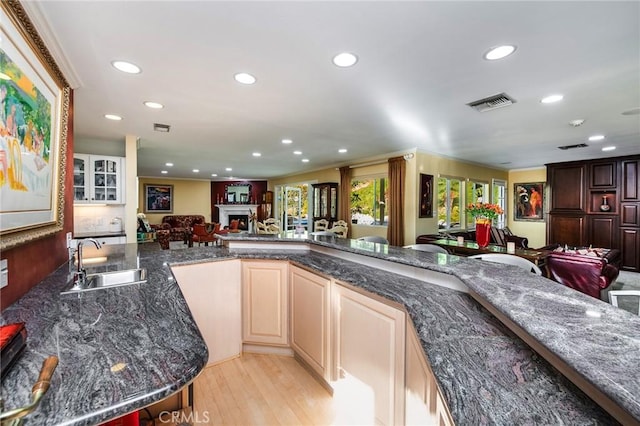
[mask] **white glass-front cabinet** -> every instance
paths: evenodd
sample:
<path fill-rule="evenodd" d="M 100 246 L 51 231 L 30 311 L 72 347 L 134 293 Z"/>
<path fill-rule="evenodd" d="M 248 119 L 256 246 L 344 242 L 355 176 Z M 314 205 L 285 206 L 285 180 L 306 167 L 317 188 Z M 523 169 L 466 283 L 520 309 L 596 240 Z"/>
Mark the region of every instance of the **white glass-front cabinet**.
<path fill-rule="evenodd" d="M 120 157 L 101 156 L 82 154 L 74 154 L 74 203 L 83 203 L 122 204 L 124 199 L 124 158 Z"/>

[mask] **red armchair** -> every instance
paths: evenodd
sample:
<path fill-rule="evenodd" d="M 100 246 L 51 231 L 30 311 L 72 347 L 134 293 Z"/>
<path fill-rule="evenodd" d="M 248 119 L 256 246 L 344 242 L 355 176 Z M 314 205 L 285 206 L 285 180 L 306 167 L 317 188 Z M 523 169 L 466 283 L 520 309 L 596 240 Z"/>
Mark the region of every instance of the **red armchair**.
<path fill-rule="evenodd" d="M 219 231 L 220 227 L 220 223 L 216 223 L 211 231 L 207 231 L 207 226 L 204 224 L 194 224 L 193 227 L 192 242 L 195 243 L 197 242 L 199 246 L 203 243 L 207 246 L 209 242 L 214 243 L 216 239 L 214 234 Z"/>
<path fill-rule="evenodd" d="M 605 249 L 594 250 L 590 251 L 583 249 L 578 251 L 583 253 L 575 253 L 560 251 L 553 251 L 546 257 L 546 267 L 550 278 L 564 285 L 591 296 L 600 299 L 600 291 L 608 287 L 615 281 L 619 274 L 619 267 L 621 259 L 621 252 L 616 249 L 611 250 Z"/>

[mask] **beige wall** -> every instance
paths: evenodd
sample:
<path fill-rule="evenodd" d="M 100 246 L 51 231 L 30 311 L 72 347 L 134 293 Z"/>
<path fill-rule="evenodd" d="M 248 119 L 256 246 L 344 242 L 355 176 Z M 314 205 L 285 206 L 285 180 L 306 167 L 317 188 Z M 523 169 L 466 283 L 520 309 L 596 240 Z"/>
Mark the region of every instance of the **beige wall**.
<path fill-rule="evenodd" d="M 418 152 L 415 159 L 415 172 L 414 176 L 413 195 L 408 190 L 406 197 L 413 197 L 413 200 L 418 200 L 419 196 L 419 185 L 420 173 L 426 174 L 430 174 L 434 176 L 434 192 L 433 196 L 434 218 L 419 218 L 418 210 L 418 206 L 416 202 L 410 207 L 412 211 L 409 216 L 415 221 L 415 229 L 413 240 L 406 240 L 408 245 L 415 243 L 415 236 L 426 234 L 438 233 L 437 204 L 437 180 L 439 176 L 457 177 L 464 180 L 468 179 L 483 182 L 487 182 L 490 186 L 493 179 L 503 180 L 507 181 L 508 177 L 507 171 L 485 167 L 436 156 L 431 154 L 423 153 Z M 406 203 L 405 207 L 410 208 Z"/>
<path fill-rule="evenodd" d="M 321 183 L 328 182 L 340 182 L 340 176 L 339 171 L 335 168 L 331 168 L 325 169 L 302 174 L 293 175 L 285 177 L 269 180 L 267 184 L 269 190 L 273 191 L 276 185 L 296 184 L 303 182 Z"/>
<path fill-rule="evenodd" d="M 139 178 L 139 191 L 138 212 L 144 212 L 144 184 L 152 184 L 173 185 L 174 196 L 173 214 L 182 215 L 195 214 L 204 215 L 206 221 L 211 221 L 211 181 L 191 180 L 165 179 L 159 178 Z M 147 218 L 151 224 L 159 224 L 164 216 L 170 213 L 145 213 Z"/>
<path fill-rule="evenodd" d="M 413 244 L 418 235 L 434 233 L 438 233 L 437 220 L 437 213 L 434 209 L 434 218 L 419 218 L 418 210 L 419 188 L 420 173 L 432 174 L 436 180 L 439 175 L 453 176 L 491 183 L 493 178 L 508 181 L 508 171 L 493 169 L 436 156 L 431 154 L 417 152 L 414 158 L 406 161 L 406 170 L 404 214 L 405 222 L 405 244 Z M 277 185 L 291 184 L 302 182 L 340 182 L 339 171 L 333 168 L 268 181 L 268 185 L 271 190 Z M 367 235 L 377 235 L 386 237 L 387 226 L 376 226 L 352 225 L 352 239 Z M 387 162 L 380 164 L 352 169 L 352 177 L 365 177 L 386 174 L 388 170 Z M 436 198 L 437 192 L 434 185 L 433 205 L 436 206 Z"/>
<path fill-rule="evenodd" d="M 521 183 L 546 182 L 546 168 L 542 168 L 522 170 L 514 170 L 509 172 L 507 192 L 508 196 L 508 206 L 510 210 L 508 213 L 508 226 L 515 235 L 528 238 L 529 242 L 528 244 L 530 248 L 538 248 L 546 245 L 546 222 L 515 221 L 513 212 L 515 204 L 514 195 L 514 184 Z M 544 212 L 546 218 L 549 206 L 548 200 L 545 199 Z M 545 197 L 547 197 L 547 191 L 545 191 Z"/>

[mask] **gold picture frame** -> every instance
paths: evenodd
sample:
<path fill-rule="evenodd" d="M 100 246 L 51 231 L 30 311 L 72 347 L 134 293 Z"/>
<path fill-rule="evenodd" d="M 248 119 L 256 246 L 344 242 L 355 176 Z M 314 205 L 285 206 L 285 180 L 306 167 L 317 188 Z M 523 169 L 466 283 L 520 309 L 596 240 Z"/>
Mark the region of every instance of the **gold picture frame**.
<path fill-rule="evenodd" d="M 0 32 L 2 39 L 0 50 L 0 108 L 0 250 L 5 250 L 55 233 L 63 230 L 64 213 L 67 130 L 70 96 L 70 88 L 19 1 L 1 1 L 0 12 Z"/>
<path fill-rule="evenodd" d="M 173 185 L 153 184 L 144 184 L 144 213 L 165 213 L 169 214 L 173 213 L 174 196 Z"/>

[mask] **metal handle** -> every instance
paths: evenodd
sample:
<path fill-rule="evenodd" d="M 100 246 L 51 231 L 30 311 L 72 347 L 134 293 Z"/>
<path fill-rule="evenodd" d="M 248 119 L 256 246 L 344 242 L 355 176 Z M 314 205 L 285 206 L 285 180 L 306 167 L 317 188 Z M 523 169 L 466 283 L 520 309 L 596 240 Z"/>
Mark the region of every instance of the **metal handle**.
<path fill-rule="evenodd" d="M 32 395 L 35 399 L 38 393 L 46 393 L 50 385 L 50 381 L 53 374 L 58 364 L 58 358 L 55 356 L 50 356 L 44 361 L 37 381 L 32 388 Z"/>
<path fill-rule="evenodd" d="M 37 382 L 34 385 L 32 389 L 32 400 L 30 404 L 10 411 L 4 412 L 0 414 L 0 423 L 9 425 L 20 424 L 20 419 L 29 414 L 36 409 L 41 399 L 48 389 L 50 385 L 51 378 L 58 364 L 58 357 L 54 356 L 50 356 L 43 362 Z"/>

